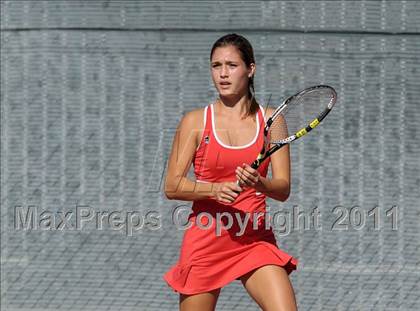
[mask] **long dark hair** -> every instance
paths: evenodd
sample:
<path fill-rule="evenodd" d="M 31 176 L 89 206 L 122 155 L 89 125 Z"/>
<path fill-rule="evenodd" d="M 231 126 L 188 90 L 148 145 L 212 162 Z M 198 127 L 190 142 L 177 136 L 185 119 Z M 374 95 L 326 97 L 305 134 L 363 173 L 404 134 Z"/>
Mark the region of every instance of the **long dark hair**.
<path fill-rule="evenodd" d="M 216 41 L 213 45 L 210 55 L 210 61 L 211 61 L 214 50 L 219 47 L 231 46 L 235 46 L 238 50 L 240 54 L 242 59 L 249 69 L 251 63 L 255 63 L 254 55 L 252 46 L 248 40 L 242 36 L 234 33 L 223 36 Z M 255 98 L 254 79 L 254 75 L 249 79 L 248 86 L 248 99 L 250 99 L 247 105 L 247 112 L 246 116 L 253 115 L 257 112 L 258 104 Z"/>

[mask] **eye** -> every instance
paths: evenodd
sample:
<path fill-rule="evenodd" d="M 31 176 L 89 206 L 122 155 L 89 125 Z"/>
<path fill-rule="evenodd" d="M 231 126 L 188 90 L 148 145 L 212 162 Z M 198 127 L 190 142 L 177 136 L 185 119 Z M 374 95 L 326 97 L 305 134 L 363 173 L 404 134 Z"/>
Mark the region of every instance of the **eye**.
<path fill-rule="evenodd" d="M 212 68 L 220 67 L 220 64 L 214 64 L 213 63 Z"/>
<path fill-rule="evenodd" d="M 235 64 L 230 64 L 230 67 L 237 67 L 237 65 Z"/>

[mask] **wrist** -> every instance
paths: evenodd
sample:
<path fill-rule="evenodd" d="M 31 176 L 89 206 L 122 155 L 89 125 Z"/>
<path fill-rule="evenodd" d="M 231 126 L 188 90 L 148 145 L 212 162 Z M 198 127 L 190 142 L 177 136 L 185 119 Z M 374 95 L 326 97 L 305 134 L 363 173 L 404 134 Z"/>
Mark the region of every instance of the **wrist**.
<path fill-rule="evenodd" d="M 259 178 L 257 182 L 256 183 L 254 188 L 259 192 L 264 193 L 267 189 L 265 185 L 266 178 L 261 176 L 259 176 Z"/>
<path fill-rule="evenodd" d="M 211 189 L 209 194 L 209 198 L 214 200 L 217 199 L 217 194 L 220 184 L 221 183 L 211 183 Z"/>

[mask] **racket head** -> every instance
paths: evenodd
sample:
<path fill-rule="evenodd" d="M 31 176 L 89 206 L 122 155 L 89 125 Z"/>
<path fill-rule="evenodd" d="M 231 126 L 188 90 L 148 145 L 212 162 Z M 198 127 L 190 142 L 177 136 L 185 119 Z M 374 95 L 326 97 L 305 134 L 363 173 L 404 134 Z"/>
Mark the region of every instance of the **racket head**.
<path fill-rule="evenodd" d="M 305 89 L 292 96 L 288 97 L 273 113 L 267 121 L 265 130 L 266 144 L 284 145 L 303 136 L 317 126 L 331 110 L 335 104 L 337 99 L 337 93 L 331 86 L 325 85 L 317 85 Z"/>

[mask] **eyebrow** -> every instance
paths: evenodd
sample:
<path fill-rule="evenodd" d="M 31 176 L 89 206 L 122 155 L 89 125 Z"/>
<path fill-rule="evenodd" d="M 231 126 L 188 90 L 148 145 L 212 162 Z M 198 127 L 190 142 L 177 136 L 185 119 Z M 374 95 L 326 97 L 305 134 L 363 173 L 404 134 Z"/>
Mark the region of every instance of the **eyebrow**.
<path fill-rule="evenodd" d="M 239 62 L 240 61 L 226 61 L 227 64 L 231 64 L 235 63 L 235 64 Z M 215 62 L 211 62 L 211 64 L 219 64 L 222 62 L 218 61 L 213 61 Z"/>

